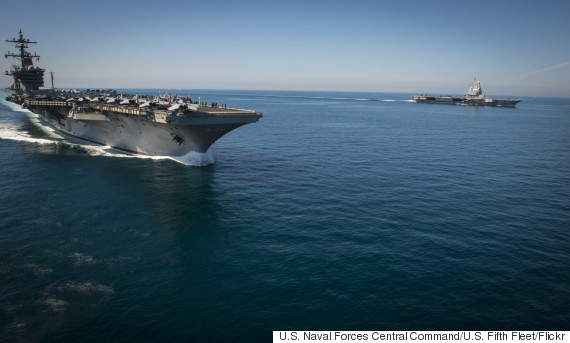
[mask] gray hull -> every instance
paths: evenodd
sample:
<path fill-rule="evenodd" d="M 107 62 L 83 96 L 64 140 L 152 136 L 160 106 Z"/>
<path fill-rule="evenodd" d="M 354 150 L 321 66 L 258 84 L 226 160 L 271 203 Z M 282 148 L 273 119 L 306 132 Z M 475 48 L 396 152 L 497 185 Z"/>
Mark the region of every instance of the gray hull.
<path fill-rule="evenodd" d="M 243 125 L 257 121 L 259 117 L 249 116 L 206 117 L 184 118 L 176 118 L 168 123 L 164 123 L 132 117 L 120 114 L 109 113 L 105 115 L 80 115 L 69 117 L 65 111 L 60 112 L 55 108 L 28 107 L 31 111 L 40 115 L 43 120 L 62 133 L 100 144 L 135 153 L 162 156 L 182 156 L 192 151 L 205 153 L 214 142 L 225 134 Z"/>
<path fill-rule="evenodd" d="M 486 98 L 477 98 L 471 99 L 467 98 L 461 105 L 476 106 L 484 106 L 505 107 L 514 107 L 522 100 L 514 99 L 498 99 L 490 98 L 484 97 Z"/>
<path fill-rule="evenodd" d="M 522 100 L 518 99 L 497 99 L 488 97 L 483 94 L 480 82 L 475 79 L 470 83 L 470 87 L 467 93 L 462 97 L 446 95 L 435 96 L 422 94 L 412 96 L 412 101 L 419 103 L 444 104 L 474 106 L 512 107 L 514 107 Z"/>
<path fill-rule="evenodd" d="M 459 105 L 472 106 L 483 106 L 506 107 L 514 107 L 522 100 L 516 99 L 498 99 L 486 97 L 464 97 L 442 96 L 416 95 L 412 96 L 412 100 L 418 103 L 441 104 Z"/>

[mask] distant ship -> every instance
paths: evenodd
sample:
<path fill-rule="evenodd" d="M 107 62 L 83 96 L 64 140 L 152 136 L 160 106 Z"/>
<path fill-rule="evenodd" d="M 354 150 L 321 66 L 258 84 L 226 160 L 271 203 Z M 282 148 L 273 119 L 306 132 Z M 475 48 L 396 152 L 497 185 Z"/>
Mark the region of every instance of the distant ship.
<path fill-rule="evenodd" d="M 514 107 L 522 100 L 518 99 L 498 99 L 487 97 L 482 94 L 482 89 L 479 81 L 475 80 L 470 83 L 470 87 L 467 93 L 462 97 L 458 97 L 446 95 L 437 96 L 429 95 L 416 95 L 412 96 L 412 101 L 419 103 L 444 104 L 478 106 Z"/>
<path fill-rule="evenodd" d="M 263 115 L 252 110 L 235 109 L 213 103 L 209 106 L 195 101 L 189 98 L 169 95 L 157 96 L 140 96 L 132 94 L 119 94 L 113 90 L 58 90 L 53 87 L 53 73 L 51 89 L 40 89 L 44 84 L 44 69 L 34 66 L 34 60 L 38 62 L 40 56 L 27 52 L 28 45 L 37 43 L 25 38 L 20 30 L 19 37 L 6 41 L 15 44 L 19 52 L 5 54 L 5 58 L 12 57 L 21 62 L 12 66 L 5 74 L 13 77 L 14 81 L 8 89 L 14 92 L 5 99 L 22 106 L 39 115 L 47 123 L 62 133 L 96 143 L 139 154 L 163 156 L 183 156 L 192 151 L 204 153 L 220 138 L 227 133 L 245 124 L 257 122 Z"/>

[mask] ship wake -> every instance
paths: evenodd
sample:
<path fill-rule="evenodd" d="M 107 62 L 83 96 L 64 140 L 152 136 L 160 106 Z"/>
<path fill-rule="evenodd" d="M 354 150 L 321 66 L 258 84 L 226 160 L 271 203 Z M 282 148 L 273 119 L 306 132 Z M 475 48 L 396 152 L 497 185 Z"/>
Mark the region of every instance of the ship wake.
<path fill-rule="evenodd" d="M 22 108 L 17 105 L 9 106 L 14 104 L 2 102 L 2 105 L 6 105 L 13 111 L 25 113 L 32 124 L 36 127 L 40 128 L 45 134 L 45 138 L 36 137 L 22 128 L 22 123 L 9 120 L 4 120 L 0 121 L 0 139 L 25 142 L 39 144 L 57 144 L 64 140 L 62 136 L 58 134 L 52 129 L 44 125 L 40 122 L 39 117 L 28 110 Z"/>
<path fill-rule="evenodd" d="M 58 144 L 58 141 L 50 139 L 38 138 L 33 137 L 26 133 L 21 131 L 16 130 L 12 128 L 0 127 L 0 139 L 26 142 L 40 144 Z"/>
<path fill-rule="evenodd" d="M 202 167 L 215 163 L 215 154 L 209 149 L 207 153 L 191 152 L 183 156 L 154 156 L 132 153 L 124 151 L 108 146 L 103 146 L 89 143 L 87 144 L 79 144 L 67 143 L 70 145 L 83 150 L 91 156 L 99 156 L 121 158 L 128 158 L 154 160 L 170 160 L 187 166 Z"/>

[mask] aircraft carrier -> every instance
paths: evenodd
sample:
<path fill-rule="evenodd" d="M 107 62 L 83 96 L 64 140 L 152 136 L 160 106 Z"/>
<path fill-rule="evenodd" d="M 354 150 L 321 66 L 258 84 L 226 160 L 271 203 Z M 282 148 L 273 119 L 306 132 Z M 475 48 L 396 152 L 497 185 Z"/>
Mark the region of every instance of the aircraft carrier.
<path fill-rule="evenodd" d="M 38 43 L 25 38 L 20 30 L 18 37 L 5 41 L 15 44 L 18 52 L 5 54 L 6 58 L 11 57 L 17 61 L 6 74 L 13 77 L 14 81 L 8 89 L 14 92 L 5 99 L 22 106 L 37 114 L 47 123 L 64 134 L 126 151 L 140 154 L 162 156 L 183 156 L 193 151 L 203 153 L 222 136 L 243 125 L 257 122 L 263 114 L 250 110 L 230 108 L 213 103 L 209 105 L 194 101 L 190 98 L 173 95 L 141 96 L 133 94 L 121 94 L 114 90 L 59 90 L 54 88 L 52 75 L 52 88 L 43 89 L 45 69 L 35 66 L 40 56 L 28 52 L 29 45 Z"/>
<path fill-rule="evenodd" d="M 446 95 L 435 96 L 431 95 L 416 95 L 412 96 L 412 101 L 419 103 L 444 104 L 458 105 L 477 106 L 515 107 L 521 100 L 519 99 L 498 99 L 487 97 L 482 94 L 482 89 L 479 81 L 475 80 L 470 83 L 470 87 L 467 93 L 462 97 Z"/>

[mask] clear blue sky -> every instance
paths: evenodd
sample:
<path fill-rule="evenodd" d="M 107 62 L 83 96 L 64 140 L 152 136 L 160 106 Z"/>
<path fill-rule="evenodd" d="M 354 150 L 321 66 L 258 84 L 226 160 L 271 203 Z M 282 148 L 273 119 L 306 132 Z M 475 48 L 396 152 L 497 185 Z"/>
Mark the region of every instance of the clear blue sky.
<path fill-rule="evenodd" d="M 55 73 L 56 87 L 119 88 L 160 88 L 314 90 L 391 92 L 464 93 L 470 80 L 475 77 L 482 81 L 485 93 L 491 95 L 547 96 L 570 97 L 570 1 L 405 1 L 312 1 L 308 0 L 268 1 L 119 1 L 32 1 L 2 1 L 0 26 L 2 53 L 16 49 L 4 39 L 14 38 L 21 27 L 26 37 L 39 43 L 30 47 L 42 56 L 39 65 Z M 0 75 L 0 86 L 5 87 L 11 82 L 8 76 Z M 3 74 L 11 62 L 3 57 L 0 66 Z"/>

